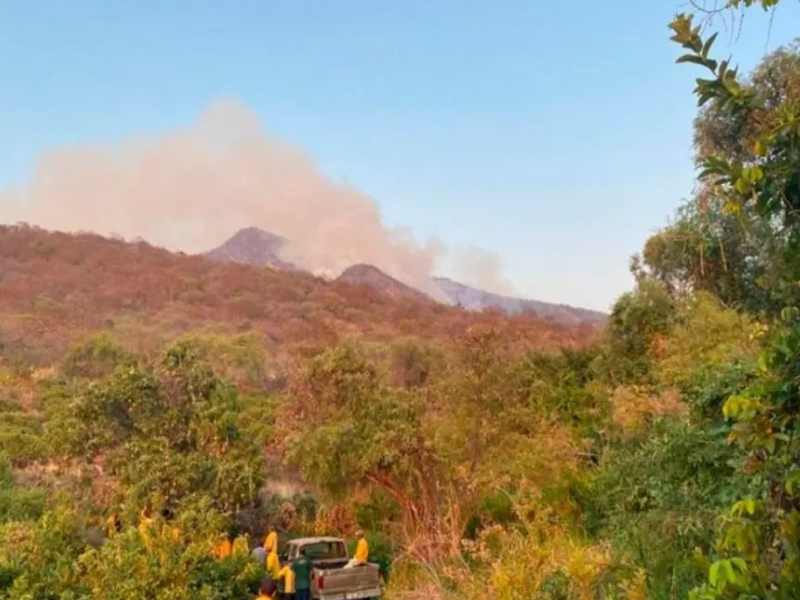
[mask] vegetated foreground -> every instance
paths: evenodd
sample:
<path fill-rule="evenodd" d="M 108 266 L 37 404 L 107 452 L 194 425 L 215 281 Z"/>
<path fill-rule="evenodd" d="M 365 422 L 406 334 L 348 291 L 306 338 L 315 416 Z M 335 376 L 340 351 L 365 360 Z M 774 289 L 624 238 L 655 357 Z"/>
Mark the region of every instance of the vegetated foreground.
<path fill-rule="evenodd" d="M 350 535 L 365 528 L 392 598 L 608 599 L 800 598 L 800 449 L 797 442 L 800 350 L 800 227 L 800 53 L 795 46 L 769 55 L 746 83 L 713 57 L 713 45 L 685 15 L 671 24 L 686 61 L 708 71 L 697 87 L 703 106 L 696 124 L 697 160 L 704 170 L 697 191 L 668 226 L 650 238 L 633 265 L 637 288 L 619 298 L 600 338 L 535 321 L 464 312 L 425 301 L 371 295 L 367 288 L 249 267 L 225 265 L 101 239 L 6 227 L 2 234 L 0 417 L 0 598 L 250 598 L 264 571 L 245 551 L 273 525 L 283 539 L 302 534 Z M 238 537 L 233 554 L 221 559 L 213 549 L 227 535 Z"/>

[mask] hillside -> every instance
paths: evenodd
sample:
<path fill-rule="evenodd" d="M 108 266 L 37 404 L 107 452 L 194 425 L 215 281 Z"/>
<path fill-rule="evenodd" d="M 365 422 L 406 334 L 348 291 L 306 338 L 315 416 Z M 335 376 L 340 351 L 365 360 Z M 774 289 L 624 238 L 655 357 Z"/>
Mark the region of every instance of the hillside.
<path fill-rule="evenodd" d="M 259 228 L 249 227 L 240 230 L 233 236 L 221 245 L 204 254 L 213 260 L 258 266 L 268 266 L 272 268 L 285 270 L 295 268 L 292 264 L 281 258 L 280 252 L 287 242 L 285 238 Z"/>
<path fill-rule="evenodd" d="M 479 311 L 487 309 L 498 309 L 510 315 L 529 313 L 541 318 L 568 325 L 577 325 L 586 323 L 599 325 L 606 321 L 607 315 L 598 311 L 574 307 L 562 304 L 556 304 L 495 294 L 460 283 L 444 277 L 438 277 L 434 280 L 447 297 L 455 304 L 468 310 Z"/>
<path fill-rule="evenodd" d="M 352 285 L 368 287 L 396 300 L 410 300 L 420 302 L 433 302 L 430 298 L 421 292 L 393 278 L 372 265 L 358 264 L 347 268 L 335 281 Z"/>
<path fill-rule="evenodd" d="M 274 270 L 169 252 L 142 242 L 128 243 L 91 234 L 67 234 L 23 226 L 1 226 L 0 239 L 0 343 L 6 356 L 17 355 L 32 363 L 48 363 L 75 340 L 95 331 L 114 331 L 138 350 L 147 351 L 172 336 L 204 328 L 228 332 L 252 332 L 262 336 L 269 352 L 286 354 L 303 347 L 327 345 L 351 336 L 380 340 L 403 336 L 448 340 L 474 326 L 490 326 L 503 331 L 510 343 L 522 347 L 548 348 L 582 343 L 592 332 L 591 328 L 567 328 L 527 316 L 508 318 L 500 315 L 470 313 L 433 302 L 421 295 L 388 293 L 350 281 L 327 281 L 302 272 Z"/>
<path fill-rule="evenodd" d="M 438 300 L 446 299 L 454 305 L 470 311 L 498 310 L 509 315 L 530 314 L 546 320 L 571 327 L 583 325 L 595 326 L 604 324 L 607 316 L 601 312 L 564 305 L 499 295 L 466 285 L 445 277 L 438 277 L 433 280 L 444 296 Z M 220 246 L 207 252 L 207 256 L 219 261 L 258 266 L 266 266 L 276 269 L 292 269 L 296 267 L 280 258 L 280 250 L 288 242 L 285 238 L 256 227 L 249 227 L 239 231 Z M 428 296 L 423 292 L 415 289 L 393 278 L 373 265 L 359 264 L 348 268 L 337 278 L 341 281 L 369 286 L 395 297 L 413 297 L 420 299 Z"/>

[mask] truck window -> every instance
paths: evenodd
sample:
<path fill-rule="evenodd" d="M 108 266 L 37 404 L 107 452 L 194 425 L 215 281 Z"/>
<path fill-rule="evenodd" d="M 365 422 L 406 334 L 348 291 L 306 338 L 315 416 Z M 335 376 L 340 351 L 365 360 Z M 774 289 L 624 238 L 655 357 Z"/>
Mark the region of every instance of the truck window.
<path fill-rule="evenodd" d="M 346 558 L 346 552 L 342 543 L 340 542 L 315 542 L 317 543 L 307 544 L 303 546 L 307 557 L 312 561 L 317 560 Z"/>

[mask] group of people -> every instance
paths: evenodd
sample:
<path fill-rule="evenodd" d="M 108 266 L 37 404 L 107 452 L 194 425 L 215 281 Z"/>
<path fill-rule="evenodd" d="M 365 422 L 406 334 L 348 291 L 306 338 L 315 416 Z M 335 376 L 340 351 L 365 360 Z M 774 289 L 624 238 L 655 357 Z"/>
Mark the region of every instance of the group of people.
<path fill-rule="evenodd" d="M 310 600 L 311 584 L 313 565 L 304 548 L 300 550 L 299 556 L 290 563 L 281 566 L 278 554 L 278 533 L 272 528 L 265 538 L 263 545 L 255 548 L 250 553 L 253 559 L 266 568 L 267 575 L 260 585 L 257 600 Z M 212 551 L 214 557 L 221 560 L 234 555 L 246 555 L 248 548 L 246 535 L 233 538 L 224 534 Z M 156 521 L 146 509 L 141 512 L 138 530 L 146 546 L 152 546 L 153 537 L 157 530 Z M 359 530 L 356 534 L 358 539 L 354 555 L 344 568 L 354 567 L 368 562 L 369 547 L 363 531 Z M 114 513 L 106 521 L 106 533 L 109 538 L 122 529 L 121 519 Z M 176 541 L 180 539 L 181 533 L 179 529 L 163 524 L 162 530 Z M 172 515 L 161 515 L 165 518 Z"/>
<path fill-rule="evenodd" d="M 312 565 L 304 554 L 290 564 L 281 566 L 278 554 L 278 537 L 277 533 L 273 528 L 266 537 L 263 546 L 256 547 L 251 553 L 254 559 L 266 566 L 267 576 L 261 583 L 257 600 L 310 600 L 311 574 Z"/>
<path fill-rule="evenodd" d="M 256 547 L 250 555 L 257 561 L 266 566 L 267 576 L 261 583 L 257 600 L 310 600 L 313 564 L 306 554 L 305 549 L 301 549 L 298 557 L 288 564 L 281 566 L 278 554 L 278 534 L 273 528 L 265 538 L 263 546 Z M 367 562 L 369 550 L 367 541 L 362 531 L 357 531 L 358 540 L 356 549 L 353 559 L 348 562 L 347 567 L 352 567 Z"/>

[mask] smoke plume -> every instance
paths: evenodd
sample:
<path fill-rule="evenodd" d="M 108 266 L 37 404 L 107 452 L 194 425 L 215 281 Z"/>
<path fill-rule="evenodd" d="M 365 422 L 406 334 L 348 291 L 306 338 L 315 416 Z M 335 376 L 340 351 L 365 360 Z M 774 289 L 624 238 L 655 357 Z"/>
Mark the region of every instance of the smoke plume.
<path fill-rule="evenodd" d="M 141 236 L 149 242 L 175 250 L 200 253 L 218 245 L 242 227 L 257 226 L 290 239 L 287 259 L 314 273 L 333 277 L 354 263 L 371 263 L 398 279 L 436 295 L 430 276 L 443 250 L 435 241 L 420 245 L 408 232 L 385 226 L 375 201 L 354 188 L 327 178 L 304 152 L 265 133 L 256 115 L 237 102 L 215 103 L 190 126 L 158 136 L 137 138 L 114 144 L 67 147 L 43 154 L 30 180 L 18 188 L 0 191 L 0 222 L 26 221 L 49 229 L 72 231 L 90 230 L 105 235 L 117 234 L 129 239 Z"/>
<path fill-rule="evenodd" d="M 451 248 L 448 253 L 448 262 L 453 278 L 463 283 L 498 294 L 509 295 L 514 293 L 513 283 L 504 275 L 500 258 L 494 253 L 473 245 L 462 245 Z"/>

